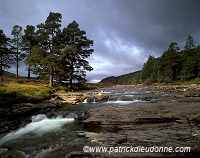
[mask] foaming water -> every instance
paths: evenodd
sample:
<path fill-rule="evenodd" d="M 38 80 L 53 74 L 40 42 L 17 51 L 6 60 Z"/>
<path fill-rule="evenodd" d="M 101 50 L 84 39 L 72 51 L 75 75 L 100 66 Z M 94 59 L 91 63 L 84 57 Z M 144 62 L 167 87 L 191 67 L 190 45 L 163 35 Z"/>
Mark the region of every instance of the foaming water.
<path fill-rule="evenodd" d="M 126 105 L 139 102 L 143 102 L 140 100 L 126 101 L 120 100 L 116 100 L 118 101 L 108 101 L 104 103 L 109 104 L 113 104 Z"/>
<path fill-rule="evenodd" d="M 34 122 L 38 122 L 42 120 L 47 119 L 47 116 L 43 114 L 37 114 L 39 115 L 35 115 L 31 117 L 33 123 Z"/>
<path fill-rule="evenodd" d="M 117 100 L 115 101 L 108 101 L 105 103 L 111 103 L 124 104 L 128 104 L 126 103 L 130 104 L 128 103 L 140 102 L 142 100 L 137 100 L 129 101 Z"/>
<path fill-rule="evenodd" d="M 82 102 L 86 104 L 87 102 L 88 104 L 88 99 L 87 98 Z"/>
<path fill-rule="evenodd" d="M 14 132 L 11 132 L 6 135 L 2 138 L 0 140 L 0 145 L 1 145 L 8 141 L 21 137 L 23 135 L 31 133 L 37 135 L 41 136 L 42 135 L 45 133 L 54 131 L 55 132 L 60 130 L 63 125 L 67 123 L 75 121 L 74 120 L 74 118 L 67 118 L 57 117 L 52 119 L 46 118 L 42 119 L 41 121 L 35 122 L 37 120 L 41 117 L 39 116 L 38 115 L 38 119 L 37 118 L 37 116 L 31 121 L 34 121 L 34 122 L 32 122 Z M 43 115 L 42 117 L 44 117 Z"/>
<path fill-rule="evenodd" d="M 92 103 L 96 103 L 96 100 L 95 97 Z"/>

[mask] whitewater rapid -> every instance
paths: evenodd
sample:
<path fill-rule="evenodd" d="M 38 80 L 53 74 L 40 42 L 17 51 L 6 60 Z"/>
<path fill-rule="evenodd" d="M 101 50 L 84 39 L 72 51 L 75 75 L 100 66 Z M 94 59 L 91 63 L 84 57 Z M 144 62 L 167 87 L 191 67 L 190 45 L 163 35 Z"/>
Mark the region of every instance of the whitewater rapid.
<path fill-rule="evenodd" d="M 40 136 L 46 133 L 54 131 L 53 132 L 59 131 L 63 125 L 74 121 L 74 118 L 63 118 L 59 116 L 60 117 L 52 118 L 47 118 L 44 114 L 40 114 L 32 117 L 32 122 L 26 125 L 26 126 L 19 129 L 13 132 L 11 132 L 6 135 L 2 138 L 0 140 L 0 145 L 3 145 L 4 143 L 14 139 L 16 139 L 27 134 L 34 134 Z"/>

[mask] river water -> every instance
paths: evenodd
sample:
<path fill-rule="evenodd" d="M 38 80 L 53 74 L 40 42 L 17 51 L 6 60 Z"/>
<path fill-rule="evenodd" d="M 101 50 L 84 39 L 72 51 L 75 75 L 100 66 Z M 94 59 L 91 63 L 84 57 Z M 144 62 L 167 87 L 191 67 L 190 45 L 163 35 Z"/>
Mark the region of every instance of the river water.
<path fill-rule="evenodd" d="M 117 87 L 113 88 L 103 89 L 103 92 L 109 92 L 104 94 L 109 98 L 107 102 L 96 102 L 95 99 L 89 103 L 87 99 L 82 103 L 77 104 L 69 107 L 64 107 L 60 109 L 54 110 L 48 113 L 44 114 L 40 114 L 31 117 L 32 121 L 23 127 L 9 133 L 6 133 L 0 136 L 0 157 L 21 158 L 61 158 L 63 157 L 72 151 L 82 151 L 83 145 L 93 145 L 88 139 L 81 137 L 76 136 L 80 131 L 101 132 L 117 132 L 110 129 L 84 128 L 82 124 L 75 122 L 74 119 L 78 115 L 83 115 L 85 111 L 94 108 L 98 108 L 108 106 L 115 106 L 119 107 L 136 106 L 140 104 L 145 104 L 151 102 L 155 102 L 163 98 L 161 97 L 157 98 L 151 89 L 143 89 L 131 87 Z M 173 97 L 173 94 L 170 92 L 169 94 L 165 93 L 162 97 Z M 146 100 L 142 98 L 151 98 Z"/>

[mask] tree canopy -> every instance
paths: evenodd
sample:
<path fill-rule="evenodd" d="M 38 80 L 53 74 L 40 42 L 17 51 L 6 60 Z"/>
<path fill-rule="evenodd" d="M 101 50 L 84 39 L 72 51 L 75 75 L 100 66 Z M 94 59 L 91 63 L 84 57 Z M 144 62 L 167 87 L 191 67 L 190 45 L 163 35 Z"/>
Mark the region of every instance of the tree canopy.
<path fill-rule="evenodd" d="M 53 86 L 53 80 L 55 79 L 61 81 L 69 81 L 70 88 L 71 88 L 73 80 L 83 82 L 85 82 L 86 71 L 91 71 L 93 67 L 91 67 L 86 59 L 91 55 L 94 50 L 89 48 L 93 45 L 93 41 L 88 39 L 86 36 L 86 32 L 80 29 L 78 23 L 75 21 L 72 22 L 66 27 L 61 30 L 61 23 L 62 15 L 59 13 L 54 13 L 50 12 L 45 22 L 37 25 L 38 30 L 37 30 L 33 39 L 36 40 L 37 45 L 31 45 L 33 49 L 31 49 L 31 53 L 29 53 L 29 56 L 26 61 L 30 66 L 32 71 L 37 74 L 41 76 L 49 74 L 50 85 Z M 30 39 L 29 41 L 29 51 L 30 49 Z"/>
<path fill-rule="evenodd" d="M 28 60 L 30 57 L 34 48 L 37 46 L 38 42 L 36 39 L 36 36 L 35 27 L 30 25 L 27 25 L 25 30 L 24 31 L 24 35 L 22 37 L 23 49 L 26 53 L 25 52 L 26 56 L 26 62 L 28 65 L 28 79 L 30 79 L 31 69 L 31 64 L 28 64 Z"/>
<path fill-rule="evenodd" d="M 0 74 L 1 82 L 3 82 L 3 74 L 5 69 L 10 68 L 10 64 L 12 63 L 10 50 L 8 48 L 9 42 L 9 38 L 7 38 L 3 32 L 4 31 L 0 29 Z"/>
<path fill-rule="evenodd" d="M 27 65 L 28 73 L 28 79 L 30 79 L 30 74 L 31 72 L 40 76 L 44 78 L 49 77 L 50 86 L 53 86 L 53 80 L 62 81 L 68 81 L 71 89 L 73 81 L 85 82 L 86 71 L 92 71 L 93 69 L 89 64 L 89 63 L 86 59 L 91 55 L 94 50 L 89 47 L 93 46 L 93 40 L 88 39 L 86 36 L 86 31 L 80 29 L 79 24 L 75 21 L 68 24 L 68 26 L 61 29 L 62 16 L 60 13 L 56 13 L 50 12 L 44 23 L 39 24 L 35 27 L 36 26 L 27 25 L 23 35 L 22 26 L 14 25 L 12 32 L 13 37 L 11 40 L 12 45 L 9 49 L 13 52 L 15 56 L 16 68 L 16 78 L 18 78 L 18 72 L 19 62 L 22 58 L 22 54 L 26 58 L 25 61 Z M 5 46 L 8 41 L 1 29 L 1 39 L 0 43 L 1 49 L 0 57 L 1 61 L 1 70 L 0 74 L 2 74 L 3 68 L 5 65 L 4 61 L 6 52 Z"/>
<path fill-rule="evenodd" d="M 13 35 L 13 38 L 11 40 L 12 46 L 11 48 L 15 55 L 14 62 L 15 60 L 16 66 L 16 79 L 18 79 L 19 75 L 19 62 L 23 59 L 23 55 L 21 51 L 22 47 L 22 30 L 23 30 L 21 26 L 17 25 L 15 25 L 12 30 L 11 35 Z"/>

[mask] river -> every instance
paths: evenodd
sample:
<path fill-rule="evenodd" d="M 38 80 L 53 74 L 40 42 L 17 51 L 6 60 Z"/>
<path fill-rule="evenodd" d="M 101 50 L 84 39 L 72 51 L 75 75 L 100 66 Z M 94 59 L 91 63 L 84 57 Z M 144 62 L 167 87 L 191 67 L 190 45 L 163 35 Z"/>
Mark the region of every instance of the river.
<path fill-rule="evenodd" d="M 32 121 L 26 125 L 16 130 L 9 133 L 5 133 L 1 135 L 0 140 L 0 157 L 26 158 L 43 158 L 47 157 L 49 158 L 64 157 L 69 153 L 73 151 L 82 151 L 83 145 L 91 145 L 90 140 L 82 137 L 78 137 L 77 133 L 81 131 L 110 132 L 116 132 L 115 130 L 109 129 L 104 129 L 84 128 L 82 124 L 79 123 L 74 120 L 78 115 L 83 115 L 85 111 L 94 108 L 98 108 L 108 106 L 116 106 L 121 107 L 132 106 L 136 106 L 140 104 L 146 104 L 150 102 L 155 102 L 162 99 L 162 97 L 156 97 L 153 92 L 156 90 L 148 89 L 143 89 L 132 87 L 117 87 L 113 88 L 110 88 L 92 91 L 97 92 L 103 91 L 109 99 L 105 102 L 96 102 L 95 99 L 91 102 L 87 102 L 90 100 L 85 99 L 84 102 L 68 107 L 64 107 L 59 109 L 55 109 L 48 113 L 32 116 Z M 172 92 L 163 94 L 163 98 L 169 97 L 173 97 L 177 92 L 173 91 Z"/>

